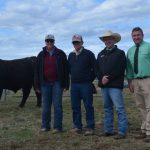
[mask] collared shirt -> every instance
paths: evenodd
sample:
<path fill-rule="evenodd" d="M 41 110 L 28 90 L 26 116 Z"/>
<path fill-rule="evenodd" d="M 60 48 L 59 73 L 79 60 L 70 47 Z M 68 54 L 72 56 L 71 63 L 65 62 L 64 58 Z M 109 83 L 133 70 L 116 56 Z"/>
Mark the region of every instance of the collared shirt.
<path fill-rule="evenodd" d="M 46 49 L 46 50 L 49 54 L 51 57 L 54 53 L 55 49 L 55 46 L 53 49 L 49 51 Z"/>
<path fill-rule="evenodd" d="M 127 54 L 127 69 L 126 71 L 127 75 L 127 79 L 132 79 L 139 78 L 150 77 L 150 70 L 149 72 L 150 66 L 150 43 L 143 41 L 140 45 L 139 49 L 138 58 L 138 74 L 134 73 L 134 56 L 136 48 L 136 45 L 132 46 L 128 51 Z"/>
<path fill-rule="evenodd" d="M 112 48 L 110 48 L 106 47 L 106 49 L 107 51 L 111 51 L 115 46 L 114 44 Z"/>
<path fill-rule="evenodd" d="M 82 52 L 83 48 L 83 46 L 81 49 L 77 51 L 76 50 L 72 51 L 77 55 L 78 55 Z"/>

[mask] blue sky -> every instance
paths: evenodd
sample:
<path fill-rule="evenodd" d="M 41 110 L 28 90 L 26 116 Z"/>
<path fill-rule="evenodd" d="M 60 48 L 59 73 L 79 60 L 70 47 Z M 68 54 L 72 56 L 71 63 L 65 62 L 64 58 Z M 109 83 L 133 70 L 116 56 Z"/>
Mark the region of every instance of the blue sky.
<path fill-rule="evenodd" d="M 104 44 L 97 38 L 100 36 L 107 30 L 111 30 L 121 34 L 122 40 L 117 44 L 119 48 L 123 49 L 125 52 L 133 43 L 131 37 L 131 32 L 132 28 L 136 26 L 140 26 L 144 31 L 145 36 L 145 40 L 150 42 L 150 17 L 149 13 L 150 5 L 150 0 L 128 0 L 124 1 L 112 0 L 72 0 L 68 1 L 64 0 L 54 0 L 56 1 L 48 0 L 27 0 L 23 1 L 17 0 L 0 0 L 0 59 L 13 59 L 26 57 L 30 56 L 37 55 L 44 45 L 45 45 L 44 40 L 46 34 L 54 34 L 56 41 L 56 46 L 64 50 L 68 55 L 73 49 L 71 42 L 72 35 L 77 33 L 83 36 L 84 43 L 84 47 L 93 51 L 96 57 L 98 53 L 104 48 Z"/>

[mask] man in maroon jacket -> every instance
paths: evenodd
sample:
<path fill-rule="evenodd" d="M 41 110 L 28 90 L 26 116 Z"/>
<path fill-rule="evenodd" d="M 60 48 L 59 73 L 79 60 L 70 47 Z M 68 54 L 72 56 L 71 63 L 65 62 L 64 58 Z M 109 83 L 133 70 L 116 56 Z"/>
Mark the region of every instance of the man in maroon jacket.
<path fill-rule="evenodd" d="M 37 92 L 41 92 L 42 96 L 42 122 L 41 131 L 48 131 L 50 130 L 51 114 L 51 105 L 53 102 L 54 110 L 54 122 L 53 129 L 54 127 L 53 133 L 57 133 L 62 131 L 62 121 L 63 117 L 62 110 L 62 97 L 63 89 L 68 89 L 69 87 L 69 76 L 67 64 L 67 58 L 65 53 L 54 45 L 55 41 L 54 35 L 49 34 L 45 37 L 45 41 L 46 45 L 40 53 L 38 54 L 35 72 L 35 84 L 36 90 Z"/>

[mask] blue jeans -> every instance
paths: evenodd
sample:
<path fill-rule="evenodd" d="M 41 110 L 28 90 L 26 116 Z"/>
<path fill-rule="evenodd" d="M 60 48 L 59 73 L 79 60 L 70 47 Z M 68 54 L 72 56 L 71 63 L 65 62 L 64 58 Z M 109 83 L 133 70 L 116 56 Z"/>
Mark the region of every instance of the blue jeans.
<path fill-rule="evenodd" d="M 55 129 L 62 130 L 62 121 L 63 117 L 62 112 L 63 114 L 62 107 L 62 98 L 63 88 L 61 87 L 59 82 L 56 82 L 52 83 L 45 83 L 43 84 L 41 89 L 42 93 L 42 128 L 45 128 L 50 129 L 51 115 L 51 106 L 53 102 L 54 112 L 54 121 L 53 128 Z"/>
<path fill-rule="evenodd" d="M 102 88 L 101 91 L 102 91 L 102 95 L 104 104 L 104 110 L 105 114 L 104 119 L 104 132 L 112 133 L 113 131 L 113 120 L 114 116 L 113 111 L 113 104 L 116 108 L 116 109 L 118 117 L 118 130 L 119 134 L 125 135 L 127 131 L 128 125 L 127 117 L 124 103 L 122 92 L 122 90 L 117 88 Z"/>
<path fill-rule="evenodd" d="M 90 83 L 72 83 L 71 86 L 71 103 L 73 114 L 73 123 L 75 128 L 82 129 L 82 125 L 81 108 L 81 101 L 83 98 L 84 105 L 86 112 L 86 120 L 87 126 L 85 127 L 89 128 L 94 129 L 95 125 L 94 116 L 93 97 L 92 90 L 92 84 Z"/>

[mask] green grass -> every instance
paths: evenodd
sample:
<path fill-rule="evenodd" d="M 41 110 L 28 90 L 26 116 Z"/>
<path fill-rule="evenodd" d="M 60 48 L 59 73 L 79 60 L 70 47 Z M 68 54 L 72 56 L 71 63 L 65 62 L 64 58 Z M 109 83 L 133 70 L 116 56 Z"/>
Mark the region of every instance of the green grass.
<path fill-rule="evenodd" d="M 7 101 L 0 101 L 0 150 L 150 150 L 150 144 L 146 144 L 141 140 L 135 140 L 134 137 L 140 130 L 140 115 L 136 107 L 135 103 L 130 94 L 127 88 L 124 92 L 125 102 L 128 116 L 129 126 L 129 130 L 128 135 L 126 139 L 117 141 L 112 138 L 114 137 L 109 137 L 105 138 L 103 137 L 99 137 L 98 134 L 102 132 L 103 124 L 103 111 L 102 100 L 100 94 L 100 90 L 97 96 L 96 94 L 94 97 L 95 118 L 96 124 L 95 135 L 91 136 L 77 135 L 71 134 L 69 130 L 72 128 L 72 113 L 70 105 L 70 97 L 63 97 L 63 111 L 64 117 L 63 121 L 64 131 L 63 133 L 54 135 L 50 132 L 42 133 L 39 131 L 41 124 L 41 108 L 36 108 L 36 102 L 35 97 L 30 97 L 27 102 L 25 107 L 22 109 L 18 107 L 21 98 L 17 96 L 21 94 L 20 93 L 16 96 L 11 94 L 7 96 Z M 85 125 L 85 110 L 82 104 L 82 117 L 84 127 Z M 115 118 L 114 125 L 116 131 L 117 129 L 117 116 L 115 112 Z"/>

